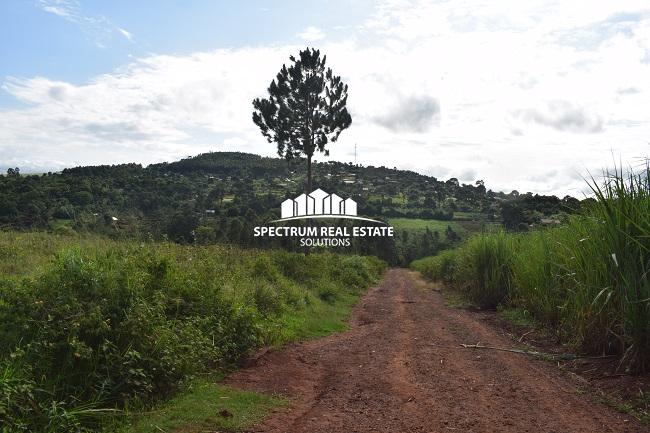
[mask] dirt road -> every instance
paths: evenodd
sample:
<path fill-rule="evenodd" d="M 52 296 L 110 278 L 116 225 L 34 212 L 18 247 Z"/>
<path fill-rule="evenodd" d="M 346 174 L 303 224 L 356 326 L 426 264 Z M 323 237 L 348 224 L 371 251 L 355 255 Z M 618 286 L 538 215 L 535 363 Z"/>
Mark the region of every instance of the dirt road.
<path fill-rule="evenodd" d="M 233 374 L 228 380 L 232 386 L 287 396 L 292 402 L 290 407 L 275 412 L 262 424 L 251 430 L 257 432 L 401 432 L 557 432 L 648 432 L 647 428 L 637 423 L 632 417 L 618 413 L 586 396 L 579 393 L 577 385 L 551 365 L 519 354 L 462 348 L 458 344 L 480 342 L 487 345 L 513 346 L 512 342 L 466 311 L 446 307 L 439 293 L 418 287 L 408 270 L 394 269 L 389 271 L 381 283 L 367 293 L 355 309 L 350 331 L 318 340 L 294 344 L 265 354 L 252 365 Z"/>

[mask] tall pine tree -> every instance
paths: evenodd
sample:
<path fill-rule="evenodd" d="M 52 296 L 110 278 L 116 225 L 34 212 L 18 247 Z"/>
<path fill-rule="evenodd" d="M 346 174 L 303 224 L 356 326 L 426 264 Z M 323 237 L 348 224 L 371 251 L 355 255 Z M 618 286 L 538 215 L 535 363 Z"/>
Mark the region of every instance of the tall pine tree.
<path fill-rule="evenodd" d="M 351 125 L 351 117 L 346 108 L 348 86 L 341 81 L 340 76 L 333 75 L 331 68 L 326 68 L 326 55 L 321 58 L 319 50 L 308 48 L 299 52 L 299 58 L 290 55 L 291 65 L 287 68 L 285 64 L 268 88 L 269 97 L 265 99 L 256 98 L 253 102 L 254 109 L 253 120 L 270 143 L 276 143 L 279 156 L 289 159 L 304 156 L 307 161 L 307 193 L 312 192 L 312 158 L 315 151 L 330 155 L 326 147 L 329 142 L 335 142 L 343 130 Z"/>

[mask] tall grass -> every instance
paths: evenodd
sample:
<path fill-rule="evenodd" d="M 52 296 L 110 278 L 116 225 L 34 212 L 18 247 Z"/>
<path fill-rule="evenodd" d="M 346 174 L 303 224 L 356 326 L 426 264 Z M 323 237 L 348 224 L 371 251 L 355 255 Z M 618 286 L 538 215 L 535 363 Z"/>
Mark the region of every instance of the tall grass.
<path fill-rule="evenodd" d="M 331 326 L 330 322 L 321 324 L 313 322 L 312 317 L 337 311 L 338 305 L 347 305 L 379 276 L 385 264 L 376 258 L 327 254 L 304 255 L 279 251 L 258 251 L 227 247 L 188 247 L 171 244 L 147 244 L 111 241 L 94 237 L 84 239 L 29 233 L 0 233 L 0 255 L 8 259 L 0 278 L 0 431 L 76 432 L 99 428 L 106 412 L 128 406 L 140 406 L 168 395 L 195 374 L 227 368 L 253 347 L 280 342 L 318 331 L 318 326 Z M 27 266 L 20 266 L 23 257 Z"/>
<path fill-rule="evenodd" d="M 470 239 L 457 255 L 456 274 L 455 280 L 457 285 L 468 294 L 471 299 L 483 308 L 494 308 L 503 301 L 510 291 L 513 275 L 513 268 L 512 264 L 514 252 L 512 237 L 502 231 L 498 231 L 490 234 L 480 234 Z"/>
<path fill-rule="evenodd" d="M 431 279 L 444 281 L 451 284 L 467 294 L 474 303 L 483 308 L 494 308 L 508 296 L 512 284 L 513 274 L 514 247 L 515 241 L 514 236 L 501 231 L 486 233 L 480 233 L 470 238 L 458 248 L 445 251 L 438 255 L 414 261 L 410 266 Z"/>
<path fill-rule="evenodd" d="M 605 180 L 602 184 L 592 178 L 589 182 L 596 200 L 594 206 L 586 214 L 573 217 L 562 227 L 521 234 L 498 232 L 480 234 L 470 239 L 455 252 L 416 261 L 412 266 L 429 277 L 449 281 L 480 306 L 493 307 L 498 303 L 508 303 L 525 308 L 539 320 L 557 329 L 558 335 L 590 353 L 621 355 L 621 366 L 633 371 L 647 371 L 650 367 L 650 283 L 648 279 L 650 268 L 650 170 L 647 166 L 642 172 L 623 173 L 620 169 L 605 173 Z"/>
<path fill-rule="evenodd" d="M 597 200 L 597 205 L 592 218 L 584 225 L 593 232 L 577 251 L 575 272 L 587 282 L 585 289 L 585 301 L 592 300 L 593 312 L 582 329 L 588 343 L 605 351 L 623 351 L 625 361 L 644 369 L 650 367 L 650 282 L 649 278 L 650 266 L 650 166 L 646 165 L 642 173 L 625 175 L 620 169 L 606 173 L 606 181 L 603 186 L 592 180 L 590 185 Z M 579 314 L 581 305 L 571 305 L 575 314 Z"/>
<path fill-rule="evenodd" d="M 413 261 L 410 266 L 417 270 L 425 276 L 433 280 L 439 280 L 450 284 L 454 283 L 456 260 L 457 249 L 453 249 L 449 250 L 444 250 L 435 256 L 427 257 Z"/>

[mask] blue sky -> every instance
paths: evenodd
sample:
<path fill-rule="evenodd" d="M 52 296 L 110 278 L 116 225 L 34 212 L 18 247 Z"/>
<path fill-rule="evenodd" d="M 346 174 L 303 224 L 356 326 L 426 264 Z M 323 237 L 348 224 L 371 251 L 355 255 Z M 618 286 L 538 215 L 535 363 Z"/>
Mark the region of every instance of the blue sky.
<path fill-rule="evenodd" d="M 305 28 L 304 22 L 319 27 L 351 26 L 367 17 L 372 10 L 369 1 L 332 2 L 327 0 L 303 1 L 294 0 L 281 2 L 282 7 L 271 7 L 272 1 L 183 1 L 179 0 L 141 1 L 8 0 L 0 3 L 0 58 L 6 59 L 0 65 L 0 76 L 26 77 L 41 76 L 78 84 L 130 62 L 135 58 L 157 53 L 181 55 L 218 48 L 229 48 L 301 41 L 297 34 Z M 3 91 L 3 106 L 11 104 L 12 99 Z M 129 38 L 121 30 L 129 32 Z"/>
<path fill-rule="evenodd" d="M 650 6 L 646 0 L 599 1 L 513 0 L 323 0 L 309 1 L 159 1 L 7 0 L 0 5 L 0 170 L 13 165 L 35 172 L 83 164 L 168 161 L 207 151 L 234 150 L 269 155 L 276 153 L 251 122 L 251 99 L 262 95 L 281 65 L 306 45 L 317 47 L 328 55 L 328 65 L 350 85 L 349 107 L 354 122 L 331 149 L 331 159 L 351 161 L 357 143 L 360 163 L 406 168 L 443 178 L 456 177 L 465 183 L 483 179 L 490 188 L 579 195 L 584 186 L 582 175 L 612 164 L 612 156 L 632 165 L 649 153 L 650 128 Z"/>

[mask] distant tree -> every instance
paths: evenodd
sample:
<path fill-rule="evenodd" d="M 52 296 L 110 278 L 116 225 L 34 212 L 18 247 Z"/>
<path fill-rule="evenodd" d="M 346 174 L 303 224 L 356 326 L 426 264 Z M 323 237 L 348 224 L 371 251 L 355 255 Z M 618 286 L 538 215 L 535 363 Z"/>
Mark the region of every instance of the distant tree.
<path fill-rule="evenodd" d="M 565 212 L 574 213 L 579 211 L 580 209 L 580 201 L 577 199 L 568 195 L 566 195 L 562 200 L 562 208 Z"/>
<path fill-rule="evenodd" d="M 326 56 L 321 57 L 319 50 L 308 48 L 299 52 L 299 58 L 290 55 L 292 65 L 287 68 L 285 64 L 268 88 L 269 99 L 256 98 L 253 102 L 253 121 L 270 143 L 276 142 L 278 154 L 288 160 L 304 155 L 307 160 L 307 193 L 312 191 L 312 157 L 316 150 L 329 156 L 326 145 L 337 140 L 341 132 L 351 125 L 351 117 L 346 108 L 348 86 L 342 83 L 340 76 L 333 75 L 331 68 L 325 68 Z"/>
<path fill-rule="evenodd" d="M 206 245 L 210 244 L 214 242 L 216 237 L 215 231 L 213 227 L 205 226 L 200 226 L 196 228 L 194 233 L 195 241 L 198 244 L 202 245 Z"/>
<path fill-rule="evenodd" d="M 459 187 L 459 182 L 457 178 L 450 178 L 444 183 L 449 187 L 450 187 L 454 188 Z"/>
<path fill-rule="evenodd" d="M 20 170 L 17 166 L 16 168 L 8 168 L 7 171 L 7 177 L 19 177 L 20 175 Z"/>
<path fill-rule="evenodd" d="M 527 230 L 527 219 L 524 210 L 519 203 L 515 202 L 506 202 L 502 204 L 501 211 L 502 220 L 503 224 L 507 229 L 516 230 Z"/>
<path fill-rule="evenodd" d="M 219 202 L 221 204 L 223 203 L 223 199 L 225 195 L 225 191 L 222 185 L 219 184 L 214 187 L 209 193 L 207 198 L 209 203 L 207 204 L 212 205 L 215 200 Z"/>
<path fill-rule="evenodd" d="M 239 243 L 241 239 L 242 233 L 244 229 L 242 222 L 237 218 L 233 218 L 230 222 L 226 236 L 228 241 L 232 243 Z"/>
<path fill-rule="evenodd" d="M 485 184 L 483 180 L 477 180 L 475 184 L 476 185 L 476 189 L 478 190 L 480 194 L 484 194 L 486 193 L 486 189 Z"/>
<path fill-rule="evenodd" d="M 184 211 L 180 211 L 172 215 L 167 227 L 167 233 L 170 239 L 176 242 L 183 243 L 190 243 L 194 241 L 195 231 L 199 223 L 198 217 L 194 214 L 186 210 Z"/>
<path fill-rule="evenodd" d="M 15 217 L 18 213 L 18 209 L 15 200 L 7 196 L 0 196 L 0 217 Z"/>
<path fill-rule="evenodd" d="M 70 199 L 70 201 L 74 204 L 82 206 L 92 203 L 93 199 L 93 194 L 88 191 L 78 191 L 74 193 L 73 193 Z"/>
<path fill-rule="evenodd" d="M 418 191 L 408 191 L 406 195 L 409 206 L 410 205 L 414 207 L 418 205 L 419 203 L 420 196 L 420 192 Z"/>

